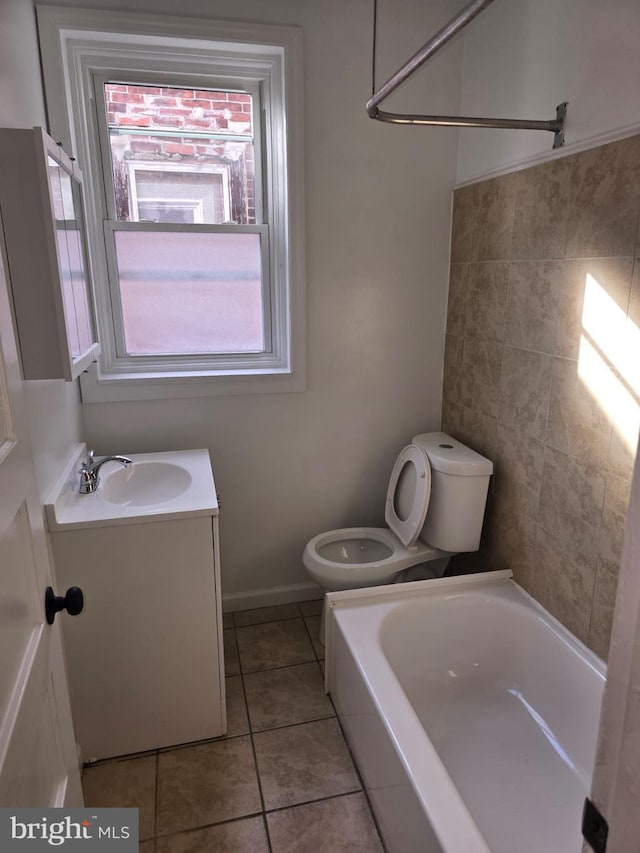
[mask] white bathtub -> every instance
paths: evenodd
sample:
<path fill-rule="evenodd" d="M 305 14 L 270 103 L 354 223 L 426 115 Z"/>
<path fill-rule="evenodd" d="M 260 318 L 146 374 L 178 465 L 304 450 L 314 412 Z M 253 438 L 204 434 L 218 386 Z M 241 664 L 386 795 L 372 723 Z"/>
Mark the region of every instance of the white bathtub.
<path fill-rule="evenodd" d="M 581 811 L 590 787 L 605 671 L 603 663 L 510 579 L 509 571 L 329 594 L 327 606 L 327 684 L 362 776 L 389 853 L 579 853 L 581 849 Z"/>

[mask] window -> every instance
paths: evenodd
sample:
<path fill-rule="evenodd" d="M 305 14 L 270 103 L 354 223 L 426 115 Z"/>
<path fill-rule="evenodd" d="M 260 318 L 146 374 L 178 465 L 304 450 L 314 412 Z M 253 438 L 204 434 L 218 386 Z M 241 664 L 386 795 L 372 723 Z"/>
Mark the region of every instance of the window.
<path fill-rule="evenodd" d="M 135 222 L 146 218 L 159 222 L 183 222 L 256 224 L 256 150 L 259 137 L 260 94 L 247 89 L 221 90 L 186 89 L 181 87 L 143 85 L 135 81 L 105 82 L 97 94 L 97 100 L 106 118 L 108 139 L 102 140 L 102 147 L 110 150 L 110 163 L 102 162 L 110 175 L 114 219 Z M 152 214 L 156 206 L 167 213 L 163 218 L 140 216 L 140 205 L 150 205 Z M 188 218 L 182 218 L 181 210 L 192 211 Z M 262 204 L 258 196 L 258 212 L 261 217 Z"/>
<path fill-rule="evenodd" d="M 99 113 L 98 131 L 102 130 L 101 149 L 110 153 L 101 159 L 106 197 L 105 243 L 110 272 L 116 350 L 123 358 L 138 360 L 144 357 L 264 353 L 271 347 L 268 231 L 262 221 L 260 150 L 260 92 L 242 88 L 195 89 L 175 86 L 144 85 L 139 78 L 105 82 L 94 77 L 94 94 Z"/>
<path fill-rule="evenodd" d="M 47 101 L 55 137 L 65 139 L 79 158 L 86 176 L 91 244 L 102 350 L 100 365 L 82 380 L 83 397 L 88 400 L 133 399 L 213 393 L 295 390 L 304 387 L 303 328 L 303 283 L 299 69 L 299 34 L 297 29 L 159 18 L 143 21 L 141 16 L 45 7 L 38 8 Z"/>

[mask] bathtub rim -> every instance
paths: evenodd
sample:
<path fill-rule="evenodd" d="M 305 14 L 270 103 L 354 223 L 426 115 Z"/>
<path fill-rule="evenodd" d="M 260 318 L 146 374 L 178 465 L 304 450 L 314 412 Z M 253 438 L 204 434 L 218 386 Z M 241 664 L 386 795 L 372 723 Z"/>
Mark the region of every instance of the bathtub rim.
<path fill-rule="evenodd" d="M 356 652 L 345 638 L 377 712 L 403 766 L 414 792 L 421 804 L 444 851 L 469 850 L 479 853 L 492 852 L 431 741 L 425 735 L 422 725 L 407 698 L 383 707 L 379 695 L 380 686 L 398 686 L 396 675 L 385 658 L 378 673 L 369 674 L 365 671 L 368 657 L 374 653 L 369 648 Z M 326 597 L 326 649 L 325 690 L 330 693 L 335 664 L 334 651 L 335 631 L 339 629 L 334 612 L 379 603 L 414 602 L 422 598 L 433 598 L 453 592 L 489 590 L 493 587 L 515 589 L 523 603 L 538 613 L 565 641 L 570 643 L 606 682 L 606 664 L 515 581 L 509 569 L 402 584 L 330 593 Z M 407 743 L 419 744 L 419 753 L 407 754 L 402 746 Z M 396 737 L 395 730 L 402 733 Z"/>

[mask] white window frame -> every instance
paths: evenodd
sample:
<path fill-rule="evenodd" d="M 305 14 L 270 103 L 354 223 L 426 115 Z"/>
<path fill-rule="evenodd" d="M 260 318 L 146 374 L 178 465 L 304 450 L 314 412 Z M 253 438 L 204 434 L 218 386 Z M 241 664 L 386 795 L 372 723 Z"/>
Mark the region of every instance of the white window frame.
<path fill-rule="evenodd" d="M 52 134 L 80 159 L 87 181 L 89 231 L 103 354 L 99 363 L 81 377 L 82 397 L 87 402 L 305 390 L 304 316 L 304 255 L 301 31 L 297 28 L 223 22 L 202 19 L 122 13 L 45 6 L 37 8 L 46 94 Z M 201 88 L 220 88 L 220 81 L 259 87 L 262 98 L 263 158 L 266 167 L 262 185 L 264 229 L 268 262 L 268 305 L 272 349 L 266 353 L 200 357 L 191 364 L 185 358 L 172 360 L 159 356 L 141 371 L 139 357 L 128 363 L 116 350 L 108 278 L 108 262 L 102 230 L 106 215 L 100 163 L 95 154 L 100 144 L 95 120 L 94 81 L 124 75 L 143 83 L 164 81 Z"/>
<path fill-rule="evenodd" d="M 217 175 L 221 177 L 222 198 L 225 222 L 230 221 L 231 211 L 229 184 L 229 168 L 223 164 L 207 164 L 204 168 L 193 164 L 164 163 L 160 164 L 154 161 L 132 160 L 126 163 L 129 182 L 129 209 L 131 221 L 140 221 L 138 207 L 138 202 L 147 203 L 151 201 L 166 201 L 170 199 L 158 199 L 138 198 L 136 178 L 136 171 L 151 172 L 174 172 L 182 174 L 192 173 L 199 175 L 204 174 Z M 200 218 L 195 221 L 203 224 L 203 204 L 201 200 L 179 199 L 172 200 L 177 203 L 184 202 L 190 203 L 193 209 L 197 209 Z"/>
<path fill-rule="evenodd" d="M 130 196 L 130 221 L 135 222 L 153 222 L 154 220 L 144 217 L 140 218 L 140 204 L 159 207 L 162 205 L 169 205 L 175 209 L 182 210 L 193 215 L 193 220 L 187 224 L 204 224 L 204 218 L 203 203 L 202 199 L 171 198 L 173 197 L 162 198 L 138 197 L 137 193 L 131 191 Z"/>

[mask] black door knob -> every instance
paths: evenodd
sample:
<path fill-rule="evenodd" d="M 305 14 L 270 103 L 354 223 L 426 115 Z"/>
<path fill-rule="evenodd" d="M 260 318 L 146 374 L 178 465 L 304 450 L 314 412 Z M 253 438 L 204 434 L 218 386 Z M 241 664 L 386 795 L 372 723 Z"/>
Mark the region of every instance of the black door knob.
<path fill-rule="evenodd" d="M 84 596 L 82 590 L 77 587 L 70 587 L 64 596 L 56 596 L 52 587 L 48 586 L 46 590 L 45 597 L 45 608 L 46 620 L 49 625 L 53 624 L 56 614 L 61 611 L 66 609 L 70 615 L 77 615 L 82 612 L 84 605 Z"/>

